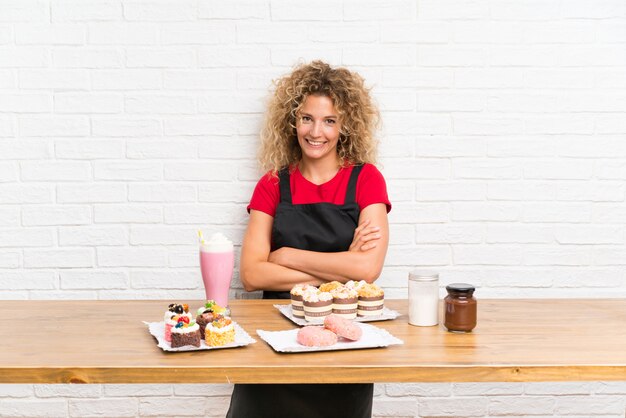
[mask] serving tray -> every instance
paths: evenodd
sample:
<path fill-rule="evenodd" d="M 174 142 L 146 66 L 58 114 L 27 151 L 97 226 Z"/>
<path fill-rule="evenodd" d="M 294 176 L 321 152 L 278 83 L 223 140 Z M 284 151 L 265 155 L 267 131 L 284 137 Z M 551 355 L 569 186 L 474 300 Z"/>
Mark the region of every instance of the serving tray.
<path fill-rule="evenodd" d="M 297 334 L 300 328 L 282 331 L 274 331 L 256 330 L 256 333 L 276 351 L 283 353 L 296 353 L 358 349 L 386 347 L 390 345 L 395 345 L 404 344 L 403 341 L 395 337 L 385 330 L 369 324 L 359 323 L 358 326 L 360 326 L 363 332 L 362 337 L 357 341 L 352 341 L 340 338 L 338 342 L 330 346 L 320 347 L 311 347 L 300 345 L 297 341 Z"/>
<path fill-rule="evenodd" d="M 279 310 L 282 314 L 296 324 L 301 326 L 322 324 L 323 318 L 318 322 L 311 322 L 307 321 L 303 318 L 299 318 L 294 316 L 292 312 L 292 308 L 291 304 L 277 304 L 272 305 Z M 386 308 L 388 307 L 383 307 L 381 315 L 365 317 L 358 317 L 352 321 L 359 322 L 369 322 L 391 320 L 395 319 L 400 315 L 397 311 Z"/>
<path fill-rule="evenodd" d="M 164 338 L 165 324 L 163 321 L 159 322 L 143 322 L 148 326 L 150 334 L 156 338 L 158 342 L 157 346 L 164 351 L 173 352 L 179 352 L 207 350 L 234 348 L 248 345 L 257 342 L 246 331 L 235 322 L 233 320 L 233 324 L 235 329 L 235 341 L 226 345 L 214 347 L 207 345 L 202 339 L 200 347 L 190 346 L 186 346 L 175 348 L 171 348 L 171 343 L 166 341 Z"/>

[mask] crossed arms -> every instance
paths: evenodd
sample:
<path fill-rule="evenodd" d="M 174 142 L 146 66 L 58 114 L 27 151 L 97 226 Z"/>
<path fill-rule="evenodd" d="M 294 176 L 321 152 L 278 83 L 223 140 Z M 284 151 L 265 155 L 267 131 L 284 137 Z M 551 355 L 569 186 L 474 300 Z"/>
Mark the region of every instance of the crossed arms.
<path fill-rule="evenodd" d="M 359 224 L 355 231 L 353 240 L 348 251 L 329 253 L 310 251 L 286 247 L 271 252 L 271 236 L 273 217 L 261 211 L 252 210 L 243 242 L 240 267 L 240 277 L 246 291 L 263 290 L 285 291 L 291 289 L 295 284 L 306 283 L 317 286 L 327 281 L 336 280 L 342 282 L 350 280 L 365 280 L 370 283 L 377 279 L 381 272 L 385 257 L 389 240 L 389 230 L 386 207 L 383 203 L 369 205 L 362 210 L 359 217 Z"/>

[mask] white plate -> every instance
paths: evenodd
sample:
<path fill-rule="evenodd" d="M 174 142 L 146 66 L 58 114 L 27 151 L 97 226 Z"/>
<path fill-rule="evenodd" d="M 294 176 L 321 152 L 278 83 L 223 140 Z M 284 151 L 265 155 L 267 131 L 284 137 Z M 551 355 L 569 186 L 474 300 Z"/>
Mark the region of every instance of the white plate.
<path fill-rule="evenodd" d="M 163 321 L 159 322 L 144 322 L 144 324 L 148 325 L 150 334 L 156 338 L 158 342 L 158 347 L 165 351 L 177 352 L 182 351 L 194 351 L 220 349 L 239 347 L 257 342 L 248 333 L 235 322 L 233 321 L 235 332 L 235 342 L 227 344 L 223 346 L 212 347 L 207 345 L 204 340 L 201 340 L 201 346 L 197 347 L 189 345 L 177 348 L 172 348 L 170 342 L 165 341 L 164 337 L 165 325 Z"/>
<path fill-rule="evenodd" d="M 357 349 L 385 347 L 392 345 L 396 345 L 403 344 L 403 341 L 395 337 L 385 330 L 372 325 L 361 323 L 356 324 L 362 328 L 363 334 L 361 338 L 357 341 L 351 341 L 340 338 L 338 342 L 330 346 L 320 347 L 309 347 L 301 345 L 297 342 L 297 334 L 300 328 L 283 331 L 274 331 L 256 330 L 256 333 L 265 341 L 277 352 L 290 353 L 312 352 Z"/>
<path fill-rule="evenodd" d="M 292 312 L 292 308 L 291 304 L 277 304 L 273 306 L 278 309 L 283 315 L 298 325 L 304 326 L 307 325 L 314 325 L 323 323 L 323 318 L 318 322 L 311 322 L 307 321 L 303 318 L 299 318 L 294 316 Z M 381 314 L 376 316 L 362 317 L 358 317 L 352 321 L 359 322 L 369 322 L 389 320 L 396 319 L 400 314 L 396 311 L 388 309 L 387 307 L 383 307 Z"/>

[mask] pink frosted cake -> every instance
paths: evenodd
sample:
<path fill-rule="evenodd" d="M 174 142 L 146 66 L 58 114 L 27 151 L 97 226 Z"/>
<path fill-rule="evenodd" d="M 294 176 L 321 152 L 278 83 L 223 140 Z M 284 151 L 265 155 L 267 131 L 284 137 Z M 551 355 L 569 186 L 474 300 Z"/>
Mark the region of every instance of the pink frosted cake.
<path fill-rule="evenodd" d="M 193 320 L 192 316 L 189 312 L 189 308 L 187 304 L 181 304 L 171 303 L 168 307 L 164 314 L 164 320 L 165 326 L 164 339 L 169 342 L 171 342 L 171 329 L 179 322 L 179 318 L 183 317 L 187 319 L 187 324 Z"/>
<path fill-rule="evenodd" d="M 333 345 L 337 342 L 337 336 L 334 332 L 319 326 L 306 326 L 298 330 L 297 337 L 297 342 L 302 345 L 310 347 L 321 347 Z"/>
<path fill-rule="evenodd" d="M 356 341 L 360 339 L 362 335 L 362 330 L 360 326 L 356 323 L 350 320 L 341 317 L 335 314 L 333 314 L 326 317 L 324 321 L 324 327 L 329 330 L 335 333 L 339 337 L 347 339 L 351 341 Z"/>

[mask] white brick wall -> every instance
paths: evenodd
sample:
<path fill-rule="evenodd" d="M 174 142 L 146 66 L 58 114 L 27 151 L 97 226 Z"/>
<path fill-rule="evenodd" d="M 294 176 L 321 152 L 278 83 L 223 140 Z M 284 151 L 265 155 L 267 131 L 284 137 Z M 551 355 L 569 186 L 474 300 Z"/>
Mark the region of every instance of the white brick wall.
<path fill-rule="evenodd" d="M 92 0 L 4 0 L 0 8 L 0 299 L 76 299 L 201 298 L 203 294 L 197 264 L 195 230 L 225 231 L 239 246 L 247 219 L 245 207 L 259 174 L 255 160 L 258 130 L 270 81 L 299 61 L 320 58 L 356 69 L 364 75 L 382 109 L 381 162 L 394 208 L 390 215 L 391 243 L 381 282 L 391 297 L 405 297 L 407 271 L 416 265 L 433 267 L 441 272 L 441 285 L 460 280 L 478 284 L 477 297 L 626 297 L 626 188 L 626 3 L 622 0 L 549 2 L 538 0 L 425 0 L 296 2 L 283 0 Z M 376 386 L 375 416 L 511 416 L 624 417 L 625 383 L 588 382 L 549 384 L 393 384 Z M 88 386 L 0 385 L 0 416 L 144 416 L 181 415 L 182 404 L 193 405 L 191 415 L 223 415 L 231 388 L 226 385 L 101 385 Z M 242 294 L 237 276 L 233 296 Z"/>

